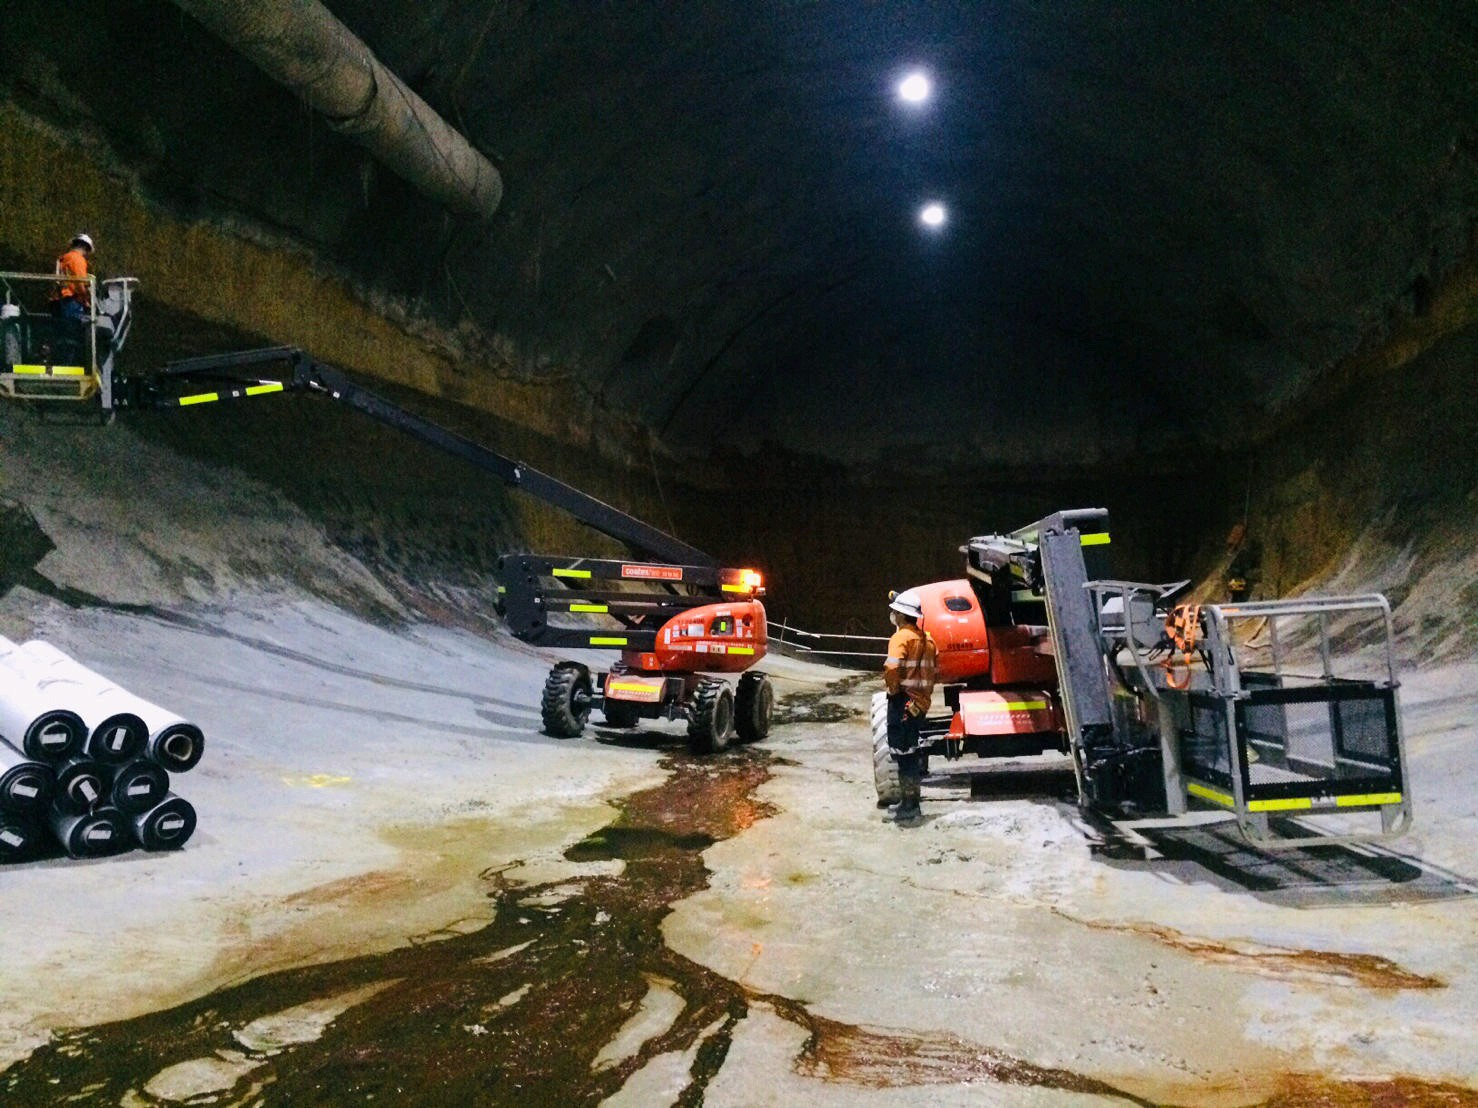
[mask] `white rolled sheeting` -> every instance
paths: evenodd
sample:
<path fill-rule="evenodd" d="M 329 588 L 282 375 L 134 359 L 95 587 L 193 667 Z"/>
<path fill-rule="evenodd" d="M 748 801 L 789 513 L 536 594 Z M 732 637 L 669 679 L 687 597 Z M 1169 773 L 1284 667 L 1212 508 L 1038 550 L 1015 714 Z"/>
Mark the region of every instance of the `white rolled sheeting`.
<path fill-rule="evenodd" d="M 194 768 L 203 753 L 204 735 L 199 727 L 162 707 L 132 693 L 78 662 L 51 644 L 33 639 L 19 648 L 36 671 L 52 678 L 74 680 L 94 693 L 99 709 L 126 721 L 137 720 L 144 728 L 146 753 L 169 772 L 178 773 Z M 95 733 L 101 723 L 89 720 Z M 130 749 L 129 758 L 141 752 Z"/>
<path fill-rule="evenodd" d="M 79 751 L 88 733 L 86 725 L 80 715 L 43 693 L 28 672 L 13 663 L 12 656 L 2 649 L 7 641 L 0 639 L 0 737 L 32 758 L 54 763 L 63 762 Z"/>

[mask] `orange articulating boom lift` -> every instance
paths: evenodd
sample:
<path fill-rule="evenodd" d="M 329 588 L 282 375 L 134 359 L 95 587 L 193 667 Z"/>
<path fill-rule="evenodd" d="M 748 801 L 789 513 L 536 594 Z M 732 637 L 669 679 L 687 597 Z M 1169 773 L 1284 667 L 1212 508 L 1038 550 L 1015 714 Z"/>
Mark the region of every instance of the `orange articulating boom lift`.
<path fill-rule="evenodd" d="M 503 611 L 514 634 L 527 642 L 571 648 L 620 649 L 621 659 L 603 674 L 573 660 L 555 664 L 547 679 L 541 709 L 549 734 L 572 737 L 581 733 L 593 708 L 599 708 L 607 725 L 627 728 L 643 718 L 687 719 L 690 746 L 699 753 L 723 749 L 733 736 L 748 743 L 768 735 L 774 694 L 767 676 L 750 669 L 767 651 L 767 625 L 761 576 L 753 570 L 586 559 L 565 559 L 513 554 L 499 560 Z M 613 617 L 621 629 L 550 625 L 549 615 Z M 741 674 L 736 689 L 715 674 Z"/>
<path fill-rule="evenodd" d="M 601 674 L 578 662 L 558 662 L 547 679 L 541 706 L 546 731 L 561 738 L 579 735 L 595 707 L 610 726 L 633 726 L 640 718 L 686 719 L 690 745 L 699 753 L 724 749 L 735 736 L 743 742 L 763 738 L 770 730 L 773 690 L 767 677 L 751 668 L 766 655 L 767 627 L 761 575 L 750 569 L 723 569 L 706 553 L 531 466 L 486 448 L 399 407 L 296 347 L 271 347 L 175 361 L 147 374 L 128 376 L 115 366 L 132 323 L 132 277 L 103 283 L 107 292 L 87 320 L 62 323 L 11 301 L 27 288 L 49 290 L 56 282 L 50 275 L 2 273 L 0 322 L 0 396 L 41 406 L 97 401 L 104 419 L 129 409 L 180 409 L 302 391 L 337 402 L 477 467 L 656 561 L 608 561 L 511 555 L 500 560 L 500 607 L 518 637 L 534 644 L 619 650 L 621 659 Z M 546 619 L 550 613 L 579 617 L 603 616 L 620 625 L 613 630 L 553 626 Z M 741 675 L 732 686 L 721 674 Z"/>
<path fill-rule="evenodd" d="M 1100 508 L 1057 512 L 1015 532 L 973 538 L 964 546 L 966 578 L 922 585 L 901 594 L 919 603 L 922 627 L 935 639 L 944 712 L 922 720 L 921 741 L 925 756 L 1003 758 L 1059 751 L 1072 756 L 1080 808 L 1110 817 L 1123 830 L 1170 825 L 1202 809 L 1233 819 L 1246 840 L 1263 850 L 1369 841 L 1401 834 L 1412 824 L 1395 665 L 1393 620 L 1387 599 L 1375 594 L 1178 605 L 1172 601 L 1189 583 L 1155 584 L 1109 578 L 1109 514 Z M 880 805 L 898 798 L 897 768 L 888 751 L 885 696 L 879 693 L 872 705 L 875 775 Z"/>

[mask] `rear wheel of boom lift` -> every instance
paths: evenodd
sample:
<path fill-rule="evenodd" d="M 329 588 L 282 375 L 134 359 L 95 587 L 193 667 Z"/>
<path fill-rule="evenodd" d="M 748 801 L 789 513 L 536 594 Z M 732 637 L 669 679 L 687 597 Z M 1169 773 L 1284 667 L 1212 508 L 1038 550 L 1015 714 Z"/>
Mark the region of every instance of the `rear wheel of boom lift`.
<path fill-rule="evenodd" d="M 611 727 L 620 728 L 630 728 L 636 726 L 640 717 L 636 706 L 627 702 L 613 701 L 608 698 L 604 702 L 602 711 L 605 724 Z"/>
<path fill-rule="evenodd" d="M 729 745 L 735 717 L 733 691 L 725 681 L 706 679 L 696 688 L 688 728 L 688 743 L 692 752 L 700 754 L 714 753 L 724 749 Z"/>
<path fill-rule="evenodd" d="M 582 666 L 569 662 L 560 662 L 552 668 L 546 680 L 541 703 L 541 713 L 545 732 L 553 737 L 572 738 L 580 735 L 590 714 L 592 697 L 589 672 Z"/>
<path fill-rule="evenodd" d="M 755 672 L 743 674 L 739 680 L 735 709 L 736 715 L 735 724 L 740 742 L 751 743 L 764 739 L 770 732 L 774 698 L 773 687 L 767 675 Z"/>
<path fill-rule="evenodd" d="M 878 808 L 885 808 L 901 801 L 901 792 L 897 762 L 893 759 L 887 733 L 887 697 L 884 692 L 874 693 L 871 705 L 871 719 L 873 742 L 873 761 Z"/>

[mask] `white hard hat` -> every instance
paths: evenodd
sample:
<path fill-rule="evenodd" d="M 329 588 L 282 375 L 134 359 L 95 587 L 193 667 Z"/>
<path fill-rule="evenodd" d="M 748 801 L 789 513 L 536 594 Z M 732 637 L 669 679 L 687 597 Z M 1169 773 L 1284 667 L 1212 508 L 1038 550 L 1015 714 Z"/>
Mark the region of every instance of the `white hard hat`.
<path fill-rule="evenodd" d="M 85 233 L 78 233 L 71 240 L 73 244 L 83 244 L 90 250 L 95 249 L 94 243 L 91 237 Z"/>
<path fill-rule="evenodd" d="M 917 589 L 909 589 L 893 594 L 889 605 L 890 609 L 917 620 L 923 616 L 919 593 Z"/>

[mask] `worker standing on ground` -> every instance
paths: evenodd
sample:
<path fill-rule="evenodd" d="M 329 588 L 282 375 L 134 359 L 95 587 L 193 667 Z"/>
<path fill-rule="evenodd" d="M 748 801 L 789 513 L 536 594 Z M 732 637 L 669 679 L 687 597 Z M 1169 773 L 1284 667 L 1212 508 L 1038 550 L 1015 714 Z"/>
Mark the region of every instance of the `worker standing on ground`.
<path fill-rule="evenodd" d="M 51 313 L 56 316 L 81 322 L 90 315 L 90 286 L 86 279 L 89 275 L 88 263 L 94 248 L 93 240 L 87 233 L 79 233 L 70 241 L 69 249 L 56 260 L 56 273 L 58 277 L 72 279 L 59 281 L 50 301 Z"/>
<path fill-rule="evenodd" d="M 921 817 L 920 800 L 923 756 L 918 752 L 920 722 L 930 708 L 936 675 L 937 650 L 934 641 L 919 625 L 923 613 L 916 590 L 907 590 L 892 596 L 890 603 L 890 617 L 896 629 L 890 640 L 884 668 L 884 680 L 887 693 L 887 735 L 890 748 L 899 770 L 900 800 L 893 819 L 900 824 L 917 821 Z"/>

